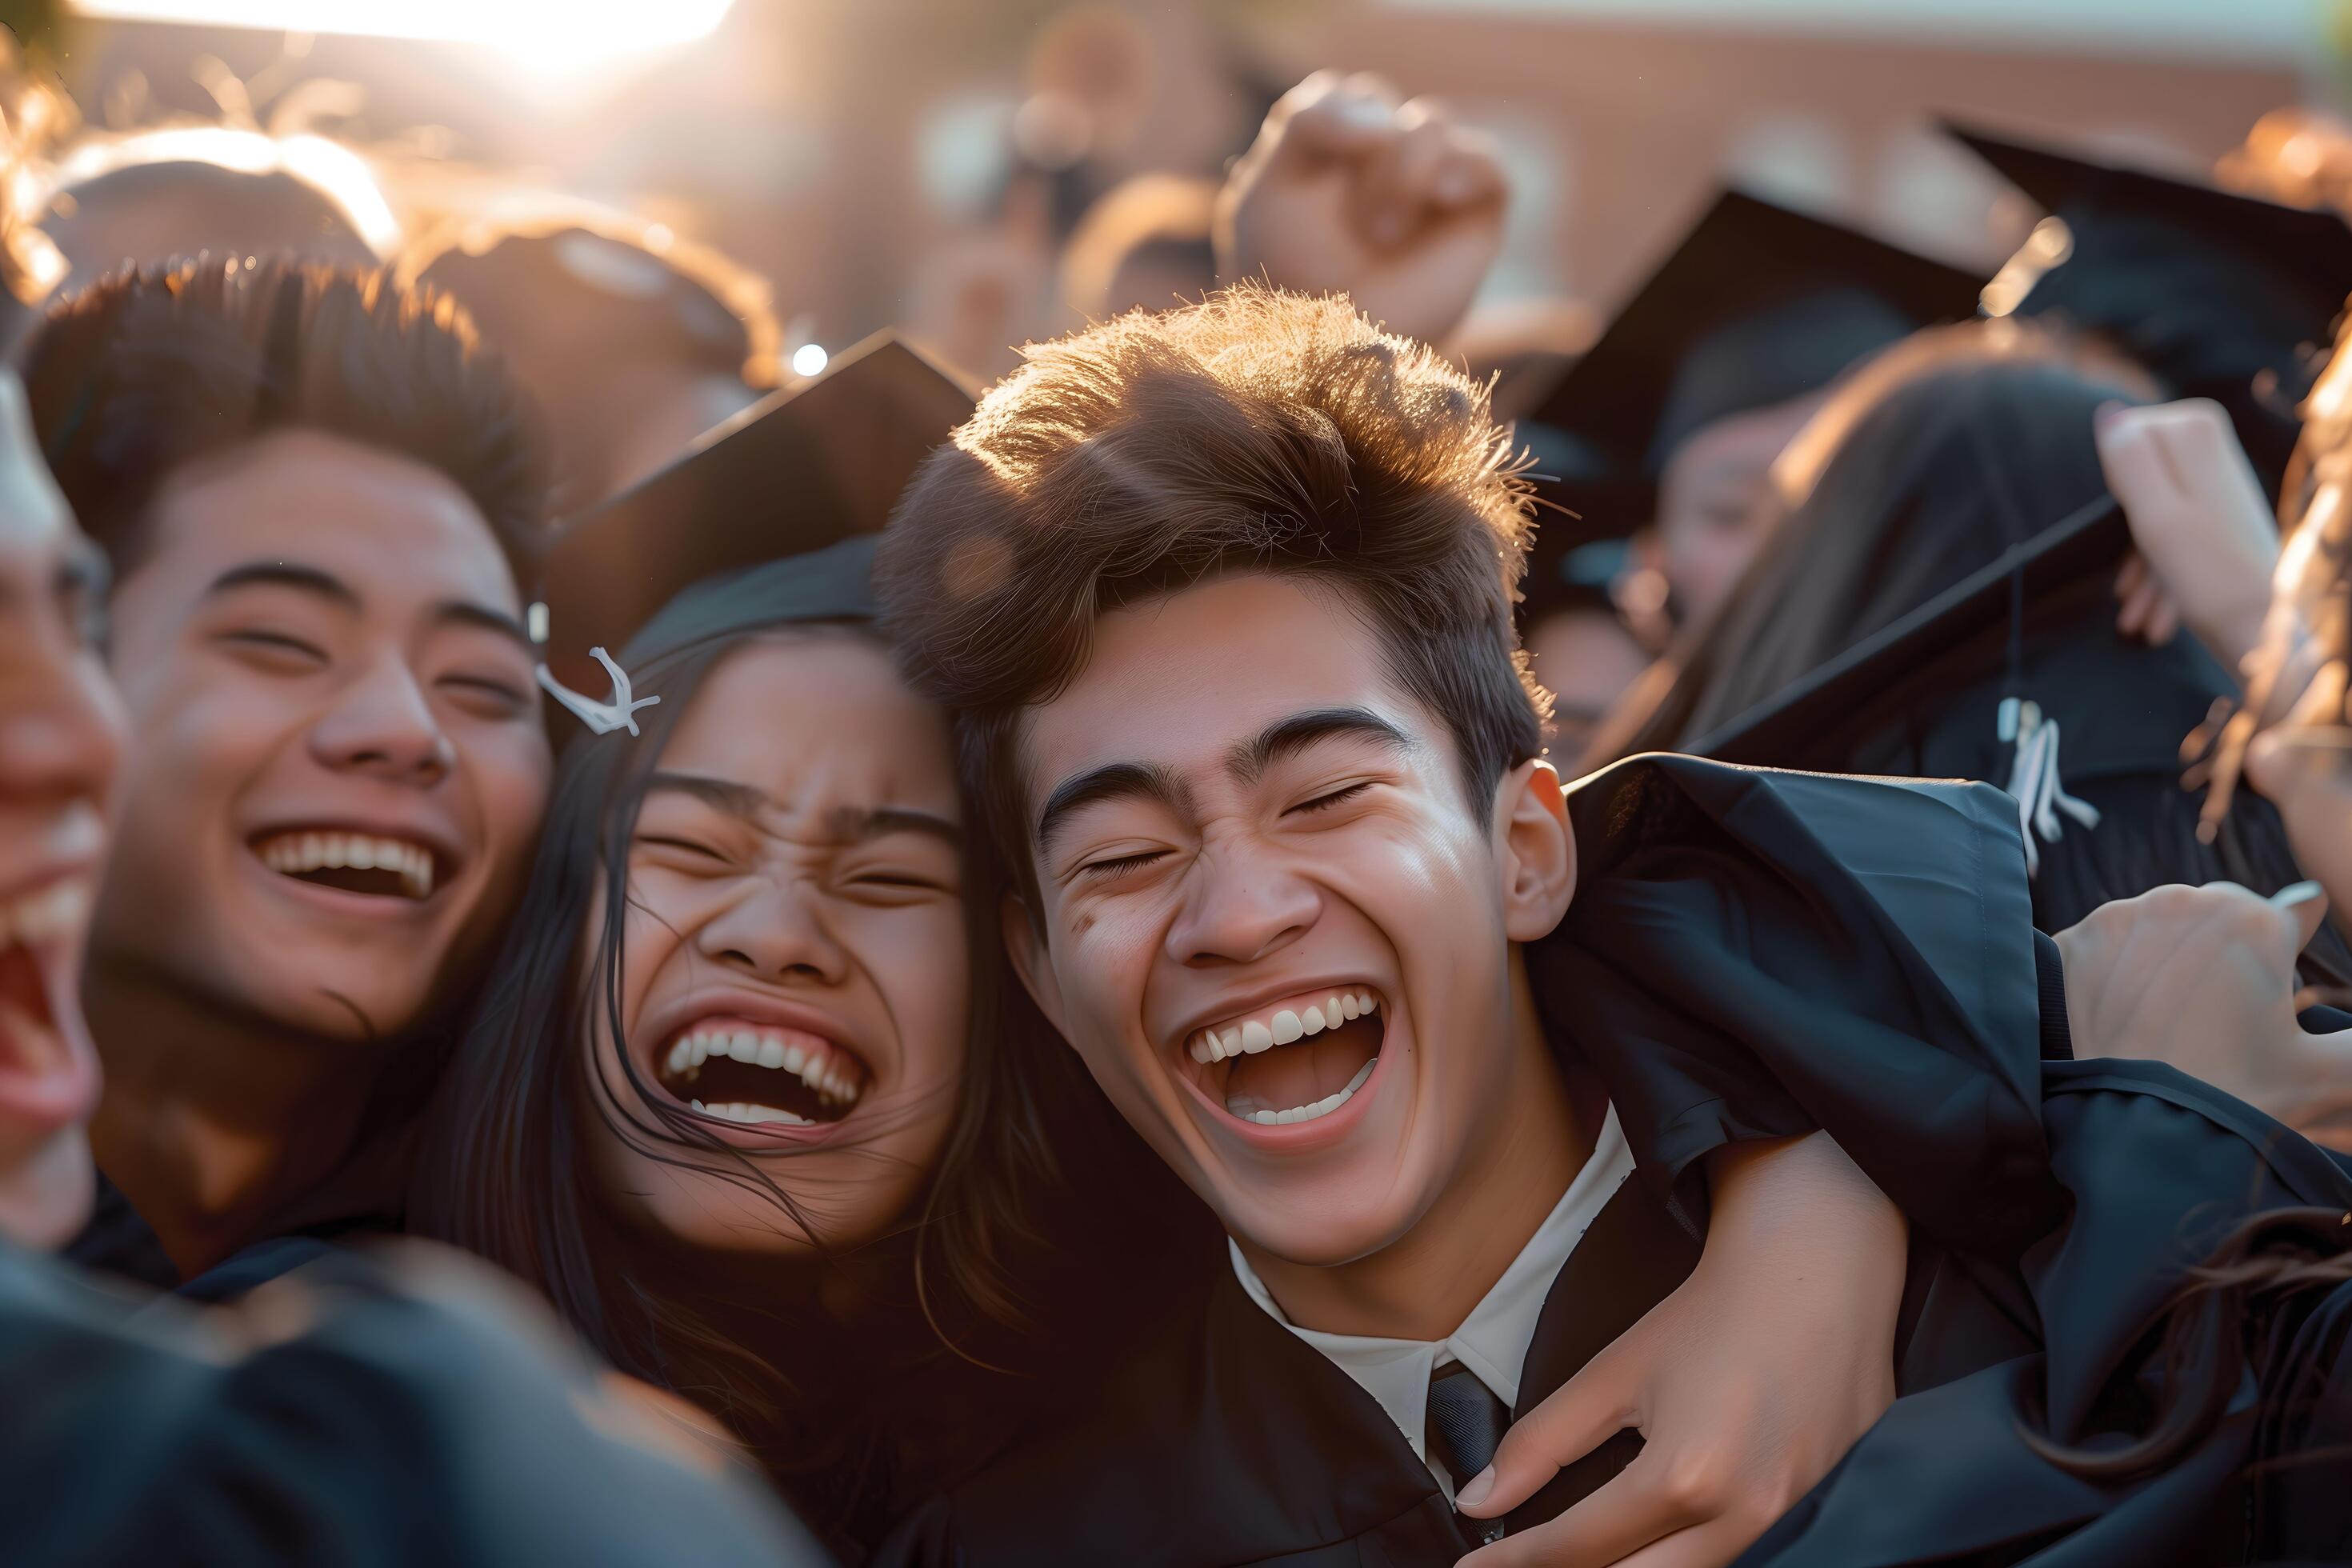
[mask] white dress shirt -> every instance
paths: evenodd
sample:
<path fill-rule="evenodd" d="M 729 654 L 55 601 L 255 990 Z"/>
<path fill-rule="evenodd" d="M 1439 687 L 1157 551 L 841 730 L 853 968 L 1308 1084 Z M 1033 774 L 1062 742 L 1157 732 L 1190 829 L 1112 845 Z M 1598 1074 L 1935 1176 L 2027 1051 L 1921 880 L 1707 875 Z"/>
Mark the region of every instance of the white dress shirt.
<path fill-rule="evenodd" d="M 1292 1324 L 1230 1237 L 1231 1261 L 1243 1289 L 1261 1308 L 1354 1380 L 1382 1407 L 1452 1500 L 1454 1481 L 1426 1452 L 1424 1432 L 1429 1385 L 1435 1371 L 1458 1361 L 1510 1411 L 1517 1405 L 1522 1367 L 1552 1283 L 1590 1226 L 1633 1169 L 1633 1159 L 1612 1106 L 1589 1158 L 1533 1237 L 1456 1330 L 1444 1340 L 1432 1342 L 1323 1332 Z"/>

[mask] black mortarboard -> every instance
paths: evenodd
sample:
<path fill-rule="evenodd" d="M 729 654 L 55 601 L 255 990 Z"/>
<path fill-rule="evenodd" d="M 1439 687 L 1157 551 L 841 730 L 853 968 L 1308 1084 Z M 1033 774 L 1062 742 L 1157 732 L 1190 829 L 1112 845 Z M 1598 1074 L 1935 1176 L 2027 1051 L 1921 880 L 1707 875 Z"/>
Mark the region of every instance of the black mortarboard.
<path fill-rule="evenodd" d="M 2305 392 L 2314 349 L 2330 342 L 2332 324 L 2352 289 L 2352 228 L 2335 212 L 2295 207 L 2140 169 L 2117 166 L 1946 122 L 1943 128 L 2064 225 L 2070 243 L 2053 262 L 2037 258 L 2049 248 L 2038 244 L 2016 260 L 2014 314 L 2054 316 L 2114 342 L 2181 395 L 2212 396 L 2230 411 L 2242 440 L 2273 495 L 2297 432 L 2295 407 Z"/>
<path fill-rule="evenodd" d="M 1734 190 L 1722 194 L 1565 376 L 1534 417 L 1593 446 L 1614 470 L 1655 479 L 1674 447 L 1698 428 L 1723 417 L 1780 403 L 1825 385 L 1855 360 L 1926 325 L 1974 316 L 1983 279 L 1845 226 L 1790 210 Z"/>
<path fill-rule="evenodd" d="M 1678 749 L 1724 762 L 1824 771 L 1846 771 L 1865 737 L 1925 708 L 1933 695 L 1974 679 L 2000 675 L 2028 635 L 2052 618 L 2070 616 L 2095 593 L 2112 621 L 2114 569 L 2130 545 L 2127 525 L 2113 499 L 2102 497 L 2071 517 L 2036 534 L 1731 721 Z M 2164 743 L 2175 748 L 2185 729 Z"/>
<path fill-rule="evenodd" d="M 549 607 L 549 664 L 574 685 L 593 673 L 584 658 L 592 646 L 620 649 L 689 585 L 786 556 L 803 556 L 854 535 L 878 532 L 913 469 L 973 410 L 973 395 L 923 356 L 886 333 L 845 351 L 814 381 L 773 395 L 707 433 L 687 456 L 562 528 L 548 551 L 541 596 Z"/>
<path fill-rule="evenodd" d="M 1517 432 L 1535 458 L 1529 472 L 1546 502 L 1527 586 L 1527 613 L 1536 614 L 1575 587 L 1552 579 L 1574 553 L 1597 540 L 1622 539 L 1651 521 L 1658 476 L 1675 447 L 1706 424 L 1820 390 L 1861 358 L 1923 327 L 1975 315 L 1983 279 L 1845 226 L 1782 207 L 1735 190 L 1723 192 Z"/>

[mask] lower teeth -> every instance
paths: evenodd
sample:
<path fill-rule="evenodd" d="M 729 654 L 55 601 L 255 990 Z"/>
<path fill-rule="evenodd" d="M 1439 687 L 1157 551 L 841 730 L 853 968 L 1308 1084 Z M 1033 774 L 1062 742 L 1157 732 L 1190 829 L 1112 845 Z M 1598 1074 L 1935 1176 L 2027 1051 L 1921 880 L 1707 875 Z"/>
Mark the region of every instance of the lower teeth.
<path fill-rule="evenodd" d="M 1228 1100 L 1227 1110 L 1237 1118 L 1262 1125 L 1280 1125 L 1316 1120 L 1337 1110 L 1346 1103 L 1370 1078 L 1377 1064 L 1377 1058 L 1365 1062 L 1341 1089 L 1310 1104 L 1281 1110 L 1260 1109 L 1245 1099 Z"/>
<path fill-rule="evenodd" d="M 694 1110 L 712 1117 L 751 1125 L 771 1123 L 801 1126 L 815 1125 L 813 1121 L 786 1110 L 765 1106 L 737 1102 L 708 1105 L 698 1100 L 689 1101 Z"/>

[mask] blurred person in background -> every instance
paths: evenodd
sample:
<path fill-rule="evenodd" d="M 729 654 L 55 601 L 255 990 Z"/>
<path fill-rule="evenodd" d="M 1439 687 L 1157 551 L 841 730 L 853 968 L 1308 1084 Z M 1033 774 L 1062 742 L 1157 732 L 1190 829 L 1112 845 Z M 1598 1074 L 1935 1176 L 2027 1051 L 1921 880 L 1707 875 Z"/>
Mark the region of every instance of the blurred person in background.
<path fill-rule="evenodd" d="M 493 198 L 487 212 L 459 214 L 420 237 L 401 263 L 401 278 L 456 300 L 546 412 L 555 456 L 555 515 L 573 516 L 645 479 L 779 384 L 783 338 L 765 281 L 716 252 L 677 237 L 667 226 L 566 197 L 517 191 Z"/>
<path fill-rule="evenodd" d="M 1137 175 L 1103 195 L 1079 222 L 1062 255 L 1063 289 L 1066 302 L 1080 321 L 1101 321 L 1132 309 L 1161 310 L 1202 296 L 1216 284 L 1216 264 L 1210 229 L 1218 184 L 1207 179 L 1162 174 Z"/>
<path fill-rule="evenodd" d="M 115 570 L 109 664 L 133 721 L 116 845 L 95 920 L 83 994 L 110 1081 L 91 1131 L 108 1186 L 78 1258 L 167 1288 L 217 1270 L 207 1291 L 233 1290 L 343 1234 L 397 1226 L 406 1142 L 445 1055 L 447 1027 L 517 894 L 551 766 L 521 601 L 546 496 L 544 456 L 526 398 L 476 351 L 464 319 L 374 273 L 202 258 L 175 268 L 122 273 L 60 303 L 30 346 L 26 373 L 35 424 L 60 487 Z"/>
<path fill-rule="evenodd" d="M 73 1232 L 90 1205 L 91 1170 L 82 1126 L 98 1100 L 100 1074 L 78 994 L 78 973 L 108 838 L 105 817 L 126 726 L 102 666 L 107 569 L 39 462 L 20 384 L 0 374 L 0 883 L 7 889 L 0 966 L 0 1506 L 13 1563 L 247 1564 L 384 1553 L 442 1563 L 657 1563 L 678 1558 L 813 1565 L 822 1555 L 750 1487 L 729 1455 L 650 1394 L 594 1373 L 543 1318 L 502 1284 L 450 1258 L 338 1259 L 202 1320 L 96 1285 L 38 1256 Z"/>
<path fill-rule="evenodd" d="M 2064 929 L 2101 904 L 2173 882 L 2237 881 L 2268 894 L 2304 878 L 2275 812 L 2249 799 L 2213 842 L 2201 836 L 2199 800 L 2180 786 L 2180 744 L 2238 685 L 2227 659 L 2173 629 L 2126 574 L 2120 610 L 2114 587 L 2136 526 L 2115 515 L 2108 475 L 2121 464 L 2161 465 L 2166 450 L 2121 458 L 2101 440 L 2102 421 L 2144 430 L 2154 385 L 2129 363 L 2021 322 L 1994 321 L 1921 333 L 1861 368 L 1789 447 L 1776 471 L 1790 515 L 1732 593 L 1721 615 L 1673 652 L 1647 710 L 1619 714 L 1601 745 L 1605 756 L 1692 749 L 1745 763 L 1898 776 L 1987 779 L 2020 797 L 2032 836 L 2033 913 L 2042 930 Z M 1971 582 L 1985 613 L 1937 646 L 1888 647 L 1868 693 L 1833 711 L 1783 711 L 1788 695 L 1847 654 Z M 2002 561 L 2064 535 L 2095 557 L 2052 589 L 2011 587 Z M 2313 955 L 2321 974 L 2352 972 L 2352 958 L 2332 936 Z M 2018 727 L 2003 704 L 2033 704 L 2033 721 Z M 2219 411 L 2204 404 L 2199 429 L 2220 432 Z M 2146 486 L 2117 485 L 2126 512 Z M 2063 820 L 2053 810 L 2061 795 L 2078 805 Z"/>
<path fill-rule="evenodd" d="M 58 258 L 52 286 L 68 294 L 119 268 L 156 266 L 199 254 L 289 259 L 358 268 L 388 262 L 403 242 L 400 226 L 371 168 L 359 154 L 331 138 L 307 132 L 282 136 L 224 125 L 184 124 L 120 133 L 89 132 L 58 149 L 35 179 L 27 211 Z"/>
<path fill-rule="evenodd" d="M 2169 397 L 2208 397 L 2226 409 L 2268 497 L 2276 499 L 2300 429 L 2297 415 L 2352 283 L 2352 229 L 2336 210 L 2286 205 L 2085 156 L 2081 152 L 1947 122 L 1946 130 L 2056 221 L 2039 227 L 1988 289 L 1988 310 L 2027 318 L 2046 317 L 2116 349 L 2147 368 Z"/>
<path fill-rule="evenodd" d="M 1579 460 L 1541 493 L 1586 517 L 1586 526 L 1639 539 L 1633 563 L 1663 580 L 1666 613 L 1679 628 L 1707 624 L 1781 519 L 1769 475 L 1784 447 L 1821 407 L 1840 377 L 1870 355 L 1924 326 L 1973 316 L 1981 279 L 1858 231 L 1732 191 L 1721 192 L 1520 427 L 1543 459 L 1548 441 L 1571 445 Z"/>

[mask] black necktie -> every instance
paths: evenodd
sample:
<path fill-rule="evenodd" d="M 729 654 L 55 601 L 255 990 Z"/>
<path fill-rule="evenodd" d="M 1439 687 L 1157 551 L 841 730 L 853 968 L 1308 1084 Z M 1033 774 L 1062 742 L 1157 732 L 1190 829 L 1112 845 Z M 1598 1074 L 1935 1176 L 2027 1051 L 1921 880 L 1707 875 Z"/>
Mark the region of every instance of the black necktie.
<path fill-rule="evenodd" d="M 1456 1490 L 1488 1467 L 1508 1423 L 1508 1413 L 1502 1402 L 1463 1365 L 1457 1363 L 1433 1376 L 1428 1392 L 1425 1436 L 1429 1451 L 1444 1468 Z M 1498 1531 L 1500 1521 L 1487 1521 Z"/>

